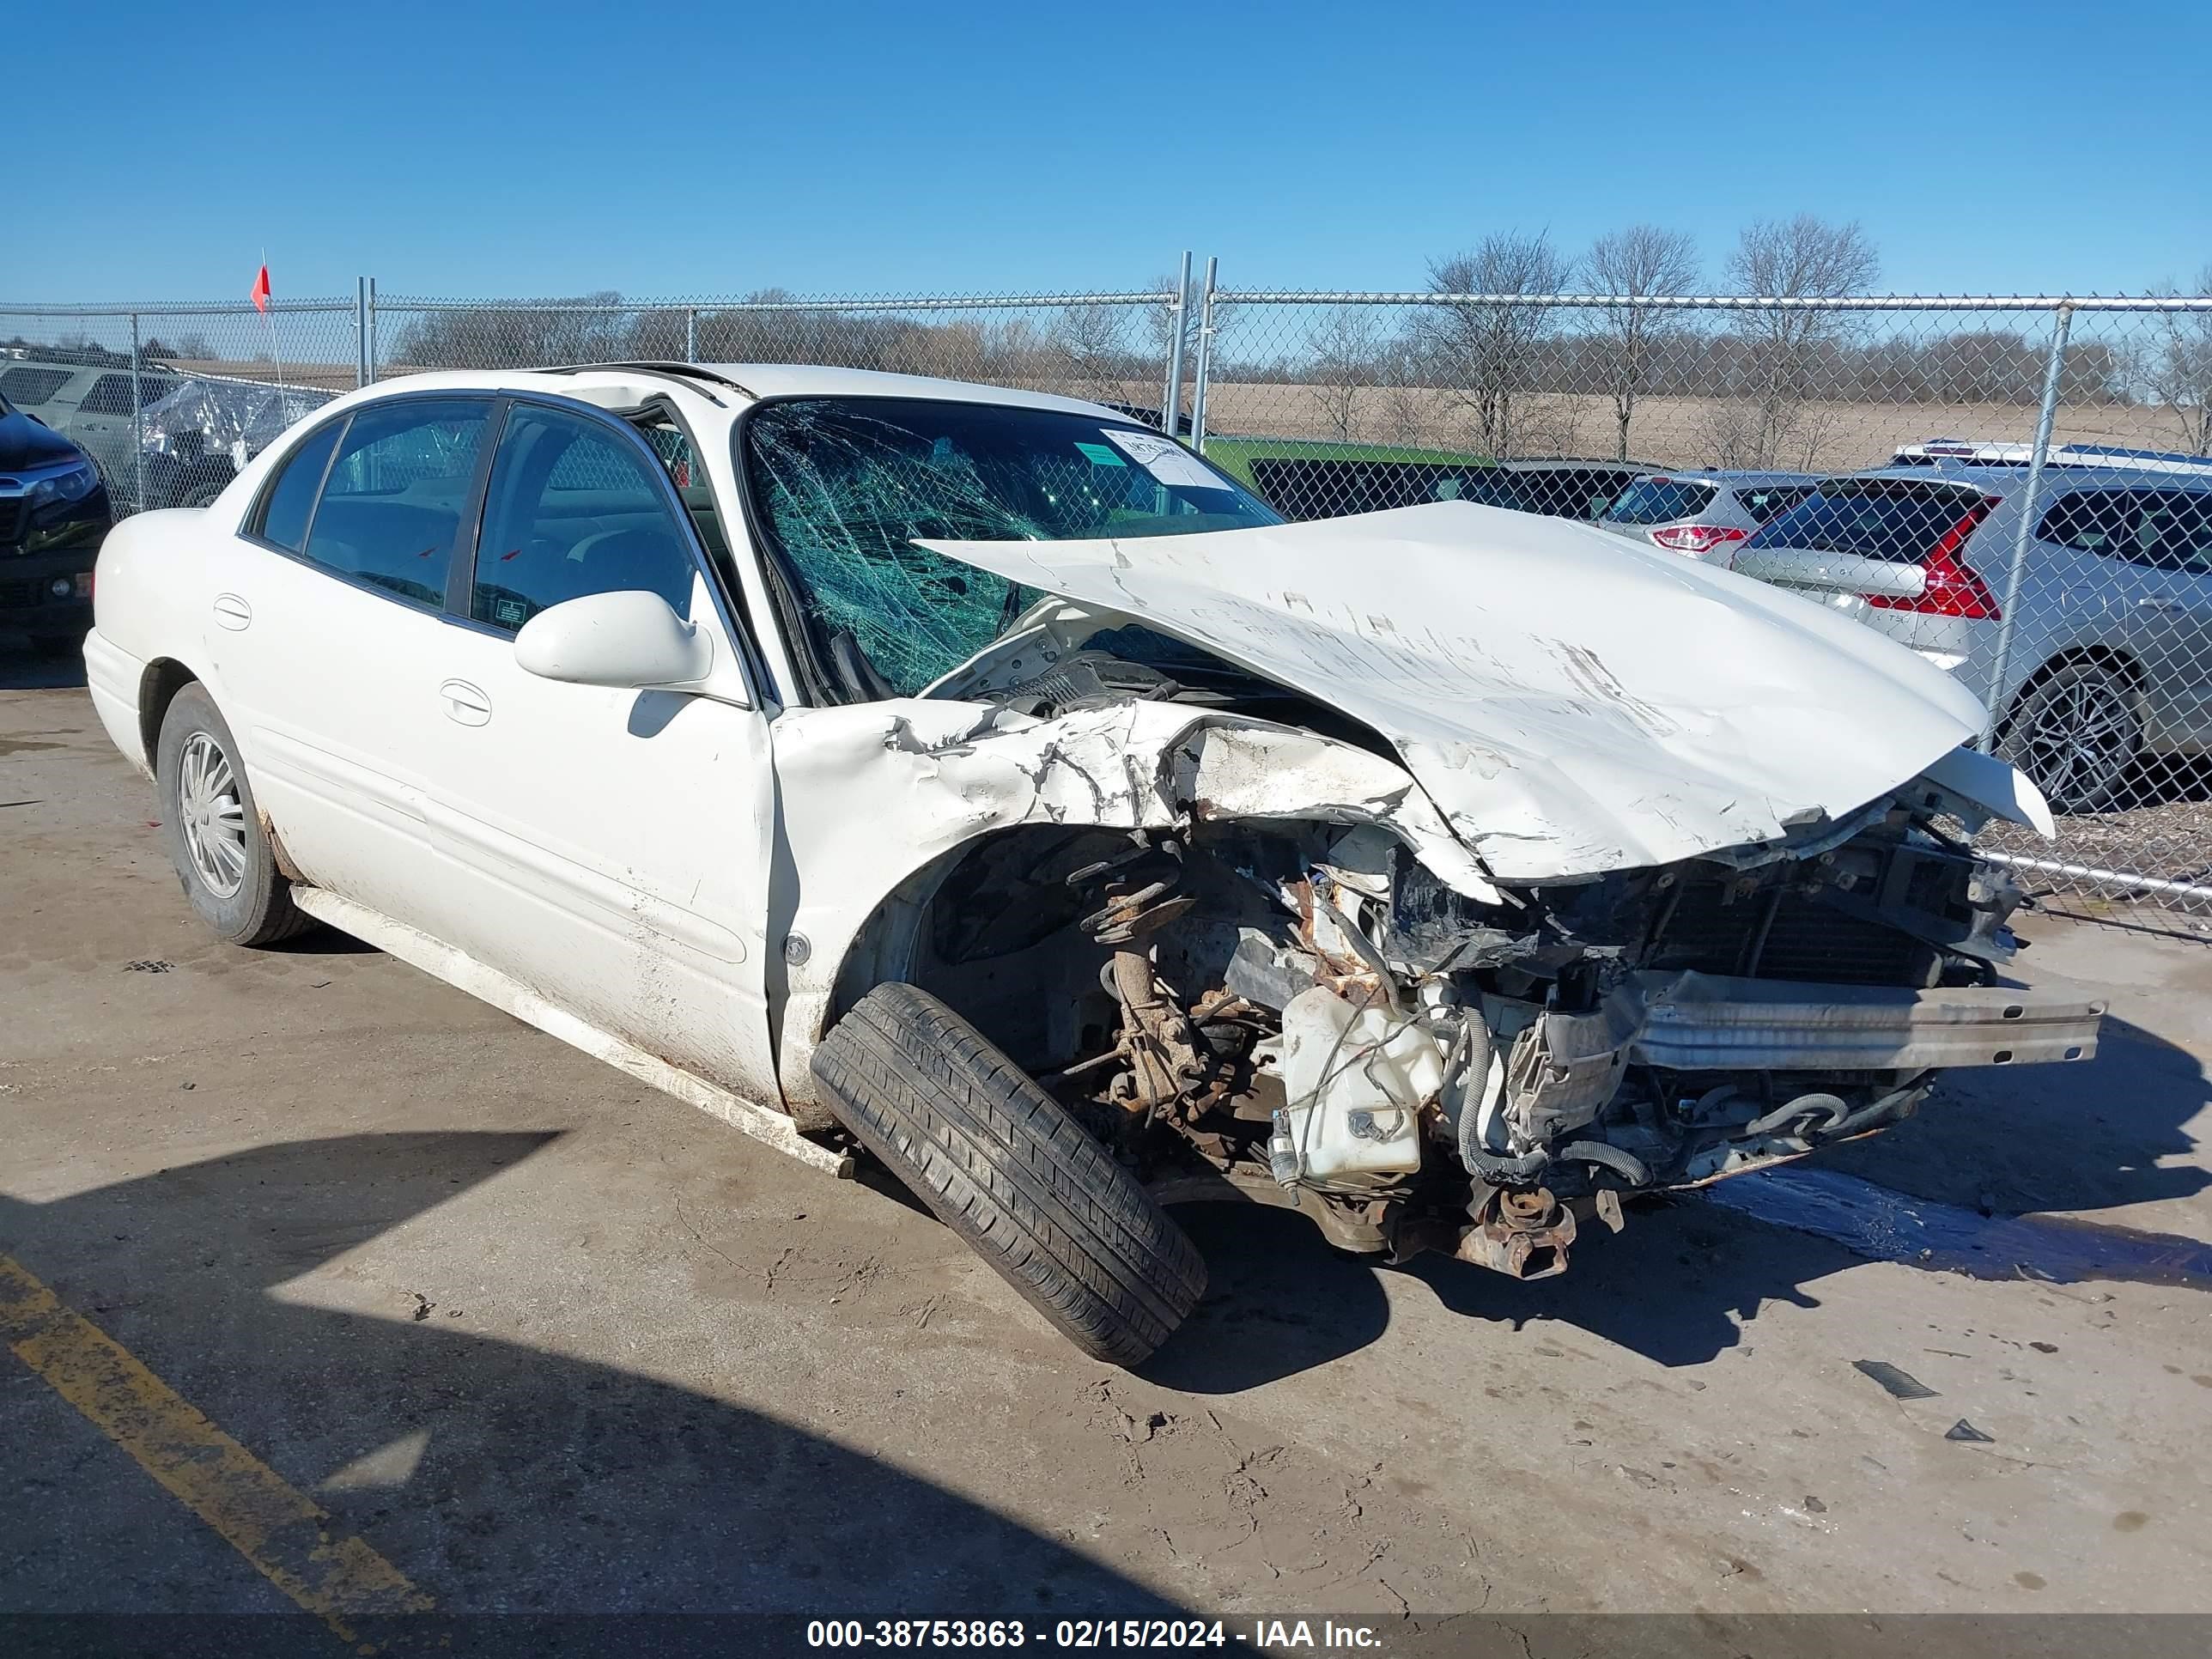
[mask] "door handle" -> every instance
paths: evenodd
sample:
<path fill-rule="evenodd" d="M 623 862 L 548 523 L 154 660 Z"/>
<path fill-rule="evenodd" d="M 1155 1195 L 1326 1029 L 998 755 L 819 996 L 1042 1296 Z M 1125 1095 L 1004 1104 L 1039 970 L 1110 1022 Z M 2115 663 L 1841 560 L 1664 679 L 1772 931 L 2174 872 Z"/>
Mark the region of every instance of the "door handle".
<path fill-rule="evenodd" d="M 2140 598 L 2136 602 L 2136 609 L 2160 611 L 2173 611 L 2183 608 L 2180 602 L 2170 597 L 2155 596 Z"/>
<path fill-rule="evenodd" d="M 447 717 L 464 726 L 480 726 L 488 723 L 492 713 L 491 706 L 485 693 L 470 683 L 457 679 L 448 679 L 440 686 L 439 694 L 443 702 Z"/>
<path fill-rule="evenodd" d="M 219 625 L 232 631 L 243 631 L 250 623 L 252 614 L 249 605 L 240 596 L 227 592 L 216 596 L 212 606 L 215 617 Z"/>

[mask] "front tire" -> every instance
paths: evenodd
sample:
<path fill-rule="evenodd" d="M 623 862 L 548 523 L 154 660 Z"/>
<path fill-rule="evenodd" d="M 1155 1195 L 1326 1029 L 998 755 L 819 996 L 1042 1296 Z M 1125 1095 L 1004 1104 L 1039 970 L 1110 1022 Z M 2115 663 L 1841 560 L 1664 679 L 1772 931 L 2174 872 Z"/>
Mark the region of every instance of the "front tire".
<path fill-rule="evenodd" d="M 156 773 L 164 842 L 191 907 L 222 939 L 236 945 L 258 947 L 293 937 L 313 924 L 293 903 L 289 882 L 277 868 L 232 732 L 203 687 L 195 683 L 182 689 L 166 710 L 156 748 Z"/>
<path fill-rule="evenodd" d="M 2117 803 L 2142 748 L 2143 725 L 2136 688 L 2122 669 L 2104 662 L 2085 659 L 2063 663 L 2045 672 L 2017 698 L 1998 745 L 1998 753 L 2033 780 L 2055 811 L 2068 813 L 2100 811 Z"/>
<path fill-rule="evenodd" d="M 812 1060 L 812 1070 L 836 1118 L 1018 1292 L 1089 1356 L 1127 1367 L 1142 1363 L 1187 1316 L 1206 1288 L 1206 1268 L 1194 1246 L 1131 1174 L 1029 1077 L 940 1000 L 910 985 L 891 981 L 872 989 L 828 1034 Z"/>

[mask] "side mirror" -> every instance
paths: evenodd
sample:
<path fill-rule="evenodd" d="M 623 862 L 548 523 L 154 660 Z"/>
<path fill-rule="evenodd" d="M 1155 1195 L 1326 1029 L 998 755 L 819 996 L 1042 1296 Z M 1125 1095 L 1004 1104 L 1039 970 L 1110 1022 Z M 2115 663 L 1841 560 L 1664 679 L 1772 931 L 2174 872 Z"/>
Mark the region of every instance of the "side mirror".
<path fill-rule="evenodd" d="M 592 594 L 552 605 L 531 618 L 515 636 L 514 649 L 518 664 L 526 672 L 554 681 L 629 690 L 698 688 L 714 667 L 712 637 L 678 617 L 663 597 L 649 592 L 629 590 Z"/>

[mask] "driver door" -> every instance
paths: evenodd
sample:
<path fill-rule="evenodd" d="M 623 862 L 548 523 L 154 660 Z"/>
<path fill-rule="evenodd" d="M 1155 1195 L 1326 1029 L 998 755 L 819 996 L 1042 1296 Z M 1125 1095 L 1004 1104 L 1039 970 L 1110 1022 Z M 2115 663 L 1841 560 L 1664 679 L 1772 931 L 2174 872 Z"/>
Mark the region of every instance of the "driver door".
<path fill-rule="evenodd" d="M 765 1006 L 765 923 L 772 797 L 767 726 L 760 709 L 703 696 L 562 684 L 527 673 L 515 660 L 514 636 L 541 609 L 587 594 L 639 588 L 657 593 L 708 635 L 718 659 L 736 644 L 705 573 L 694 527 L 656 453 L 633 427 L 584 404 L 511 403 L 489 471 L 465 616 L 450 626 L 429 686 L 442 710 L 426 785 L 432 838 L 441 854 L 465 868 L 478 900 L 453 925 L 455 942 L 598 1028 L 763 1104 L 779 1103 Z"/>

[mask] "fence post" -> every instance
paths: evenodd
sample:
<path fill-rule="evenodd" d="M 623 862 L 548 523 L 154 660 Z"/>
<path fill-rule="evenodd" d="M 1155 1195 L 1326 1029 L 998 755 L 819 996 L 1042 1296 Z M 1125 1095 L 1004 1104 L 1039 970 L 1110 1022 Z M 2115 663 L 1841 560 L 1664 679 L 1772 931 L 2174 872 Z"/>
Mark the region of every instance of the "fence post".
<path fill-rule="evenodd" d="M 1206 447 L 1205 408 L 1208 383 L 1218 258 L 1209 254 L 1201 293 L 1191 419 L 1193 447 L 1202 454 Z"/>
<path fill-rule="evenodd" d="M 141 337 L 139 315 L 134 312 L 131 316 L 131 382 L 134 489 L 134 511 L 144 511 L 146 498 Z"/>
<path fill-rule="evenodd" d="M 2040 482 L 2052 433 L 2074 306 L 2063 302 L 2057 308 L 2033 442 L 2001 605 L 2000 626 L 1989 690 L 1983 748 L 1994 753 L 1996 732 L 2006 700 L 2008 671 L 2025 563 L 2034 532 Z"/>
<path fill-rule="evenodd" d="M 366 376 L 365 383 L 373 383 L 378 376 L 379 369 L 376 336 L 377 316 L 376 310 L 376 279 L 372 276 L 366 278 L 366 331 L 364 336 L 364 366 Z"/>
<path fill-rule="evenodd" d="M 366 276 L 357 276 L 356 308 L 356 388 L 362 387 L 369 384 L 368 356 L 368 284 Z"/>
<path fill-rule="evenodd" d="M 1175 295 L 1170 308 L 1170 337 L 1165 386 L 1161 406 L 1163 430 L 1172 439 L 1176 434 L 1181 411 L 1186 310 L 1191 276 L 1192 252 L 1185 249 L 1182 255 Z"/>
<path fill-rule="evenodd" d="M 685 313 L 686 325 L 685 339 L 685 361 L 689 363 L 698 363 L 697 319 L 696 308 L 687 307 Z"/>

